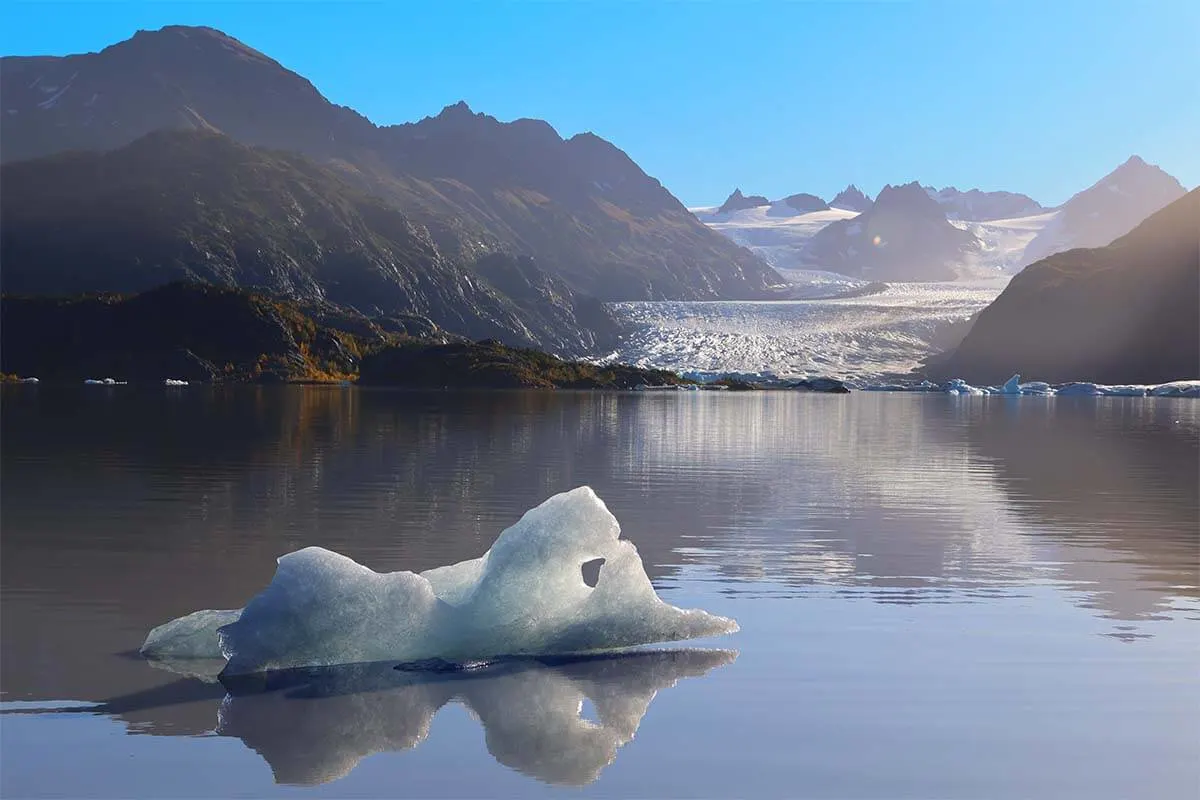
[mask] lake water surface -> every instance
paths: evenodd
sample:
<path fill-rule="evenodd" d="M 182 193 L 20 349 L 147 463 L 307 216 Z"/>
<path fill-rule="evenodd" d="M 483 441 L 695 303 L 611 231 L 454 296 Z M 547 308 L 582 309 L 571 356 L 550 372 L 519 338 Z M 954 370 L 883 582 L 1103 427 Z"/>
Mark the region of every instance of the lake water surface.
<path fill-rule="evenodd" d="M 544 393 L 428 394 L 318 388 L 19 387 L 1 395 L 0 796 L 14 797 L 539 796 L 930 798 L 1194 797 L 1200 781 L 1200 402 L 1154 398 L 973 398 L 888 394 Z M 319 543 L 379 570 L 420 569 L 477 556 L 526 510 L 555 492 L 590 484 L 618 517 L 664 600 L 737 618 L 740 634 L 629 658 L 508 665 L 470 675 L 414 676 L 388 669 L 343 670 L 303 684 L 227 696 L 223 686 L 158 669 L 134 655 L 150 627 L 195 609 L 239 607 L 270 581 L 277 555 Z"/>

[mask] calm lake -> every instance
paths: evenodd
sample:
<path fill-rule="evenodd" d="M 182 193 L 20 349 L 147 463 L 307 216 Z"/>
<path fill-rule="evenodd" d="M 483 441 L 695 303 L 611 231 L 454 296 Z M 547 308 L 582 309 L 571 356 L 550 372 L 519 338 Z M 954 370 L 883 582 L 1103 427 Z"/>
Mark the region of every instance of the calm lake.
<path fill-rule="evenodd" d="M 552 393 L 425 394 L 313 387 L 62 388 L 18 386 L 2 393 L 0 794 L 5 797 L 526 796 L 899 798 L 1194 797 L 1200 779 L 1200 401 L 1151 398 L 958 397 L 884 394 Z M 379 570 L 424 569 L 480 555 L 502 529 L 553 493 L 591 485 L 621 522 L 665 601 L 737 618 L 741 633 L 628 658 L 504 665 L 477 673 L 422 676 L 392 670 L 353 669 L 310 684 L 226 696 L 223 686 L 156 668 L 135 655 L 150 627 L 198 608 L 238 608 L 270 581 L 278 555 L 318 543 Z"/>

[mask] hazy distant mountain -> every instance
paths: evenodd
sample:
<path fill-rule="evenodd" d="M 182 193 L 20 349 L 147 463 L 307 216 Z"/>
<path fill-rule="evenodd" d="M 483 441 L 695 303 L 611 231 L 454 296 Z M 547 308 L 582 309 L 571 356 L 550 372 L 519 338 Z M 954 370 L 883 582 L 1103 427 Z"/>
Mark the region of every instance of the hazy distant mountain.
<path fill-rule="evenodd" d="M 757 195 L 746 196 L 741 192 L 740 188 L 736 188 L 718 209 L 716 213 L 730 213 L 741 210 L 762 206 L 769 205 L 769 202 L 765 196 Z"/>
<path fill-rule="evenodd" d="M 1054 382 L 1151 383 L 1200 378 L 1200 222 L 1200 190 L 1194 190 L 1156 213 L 1107 247 L 1071 250 L 1043 259 L 1016 275 L 1000 296 L 980 313 L 969 333 L 953 353 L 930 364 L 929 373 L 940 378 L 959 377 L 975 383 L 998 383 L 1019 372 L 1026 379 Z"/>
<path fill-rule="evenodd" d="M 927 185 L 924 190 L 943 208 L 949 218 L 962 220 L 979 221 L 1006 219 L 1032 215 L 1044 210 L 1040 204 L 1026 195 L 1003 191 L 984 192 L 977 189 L 971 189 L 965 192 L 952 187 L 947 187 L 939 190 Z"/>
<path fill-rule="evenodd" d="M 784 198 L 779 202 L 801 213 L 805 213 L 826 210 L 830 207 L 824 200 L 817 196 L 806 193 L 797 193 Z"/>
<path fill-rule="evenodd" d="M 466 263 L 494 251 L 532 256 L 543 270 L 566 279 L 572 288 L 606 299 L 758 297 L 780 279 L 764 263 L 698 222 L 667 190 L 609 142 L 587 133 L 564 140 L 546 123 L 532 119 L 503 123 L 458 104 L 417 123 L 379 128 L 357 113 L 329 102 L 305 79 L 240 42 L 212 29 L 175 26 L 139 34 L 96 53 L 63 57 L 5 57 L 0 64 L 0 94 L 3 98 L 1 158 L 8 162 L 77 149 L 111 150 L 162 128 L 218 131 L 244 143 L 300 152 L 340 170 L 351 181 L 376 194 L 428 228 L 444 257 Z"/>
<path fill-rule="evenodd" d="M 861 212 L 868 210 L 873 202 L 862 192 L 855 185 L 851 184 L 845 189 L 838 193 L 829 203 L 829 207 Z"/>
<path fill-rule="evenodd" d="M 562 352 L 587 352 L 607 343 L 615 331 L 598 300 L 577 296 L 562 279 L 541 273 L 532 262 L 500 253 L 486 255 L 468 263 L 446 257 L 426 230 L 389 205 L 352 187 L 342 176 L 299 155 L 248 147 L 216 133 L 162 130 L 109 153 L 69 153 L 0 167 L 4 198 L 0 236 L 0 285 L 6 293 L 63 295 L 87 292 L 136 292 L 180 280 L 200 280 L 229 287 L 252 288 L 303 301 L 352 307 L 369 316 L 411 315 L 472 338 L 492 337 Z"/>
<path fill-rule="evenodd" d="M 956 275 L 955 265 L 980 247 L 975 236 L 950 224 L 940 206 L 915 182 L 903 186 L 885 186 L 869 209 L 853 218 L 833 222 L 815 234 L 803 250 L 803 260 L 812 268 L 832 271 L 870 280 L 912 281 L 953 279 Z"/>
<path fill-rule="evenodd" d="M 1094 248 L 1106 245 L 1127 233 L 1147 217 L 1185 194 L 1185 190 L 1179 181 L 1158 167 L 1147 163 L 1135 155 L 1091 187 L 1077 194 L 1062 206 L 1055 220 L 1028 244 L 1022 262 L 1028 264 L 1055 253 L 1078 247 Z"/>

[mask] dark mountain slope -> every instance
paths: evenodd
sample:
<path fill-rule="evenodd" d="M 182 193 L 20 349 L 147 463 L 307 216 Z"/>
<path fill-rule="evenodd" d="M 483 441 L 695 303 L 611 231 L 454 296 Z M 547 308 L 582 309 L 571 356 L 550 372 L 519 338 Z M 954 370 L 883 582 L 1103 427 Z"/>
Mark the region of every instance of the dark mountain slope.
<path fill-rule="evenodd" d="M 563 140 L 548 124 L 533 119 L 502 123 L 458 104 L 418 123 L 380 128 L 350 110 L 330 104 L 309 82 L 242 43 L 209 28 L 170 27 L 137 35 L 98 53 L 58 58 L 5 58 L 0 66 L 0 94 L 4 99 L 2 159 L 10 161 L 75 149 L 112 149 L 156 130 L 178 128 L 220 131 L 242 142 L 300 152 L 340 168 L 348 179 L 379 195 L 428 228 L 444 255 L 464 263 L 497 250 L 534 257 L 542 269 L 567 279 L 572 287 L 605 299 L 759 297 L 780 279 L 756 257 L 699 223 L 675 198 L 612 144 L 588 133 Z"/>
<path fill-rule="evenodd" d="M 131 297 L 112 295 L 66 298 L 4 296 L 0 303 L 0 331 L 4 344 L 0 357 L 3 373 L 38 376 L 42 381 L 78 382 L 88 378 L 162 382 L 166 377 L 194 381 L 235 381 L 336 380 L 354 375 L 366 347 L 392 340 L 381 332 L 358 334 L 319 325 L 294 304 L 246 292 L 207 285 L 175 283 Z"/>
<path fill-rule="evenodd" d="M 63 295 L 87 292 L 136 292 L 177 280 L 196 280 L 266 291 L 280 296 L 355 308 L 368 316 L 406 314 L 427 318 L 442 328 L 474 338 L 494 337 L 518 344 L 535 344 L 560 352 L 591 352 L 613 330 L 595 300 L 577 298 L 566 285 L 525 262 L 518 280 L 501 279 L 498 264 L 511 257 L 496 253 L 481 274 L 443 256 L 427 231 L 389 205 L 354 188 L 336 174 L 299 155 L 248 147 L 218 134 L 199 132 L 158 132 L 109 153 L 73 153 L 0 167 L 4 201 L 0 221 L 0 284 L 6 293 Z M 489 274 L 507 285 L 499 291 L 488 279 Z"/>
<path fill-rule="evenodd" d="M 928 371 L 939 378 L 962 377 L 971 382 L 998 383 L 1017 371 L 1027 378 L 1057 382 L 1080 380 L 1108 383 L 1155 383 L 1200 377 L 1200 190 L 1192 190 L 1107 247 L 1066 251 L 1039 261 L 1018 274 L 996 300 L 981 312 L 969 333 L 954 352 L 931 363 Z"/>

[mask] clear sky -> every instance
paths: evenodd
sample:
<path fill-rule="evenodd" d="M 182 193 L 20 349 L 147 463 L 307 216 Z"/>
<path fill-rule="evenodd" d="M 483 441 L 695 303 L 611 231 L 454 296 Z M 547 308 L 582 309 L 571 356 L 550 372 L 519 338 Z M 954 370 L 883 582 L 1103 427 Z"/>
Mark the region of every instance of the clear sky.
<path fill-rule="evenodd" d="M 874 194 L 884 184 L 906 182 L 1024 191 L 1046 204 L 1058 204 L 1136 153 L 1193 187 L 1200 183 L 1200 0 L 1042 0 L 860 3 L 644 2 L 203 3 L 107 4 L 5 1 L 0 10 L 0 52 L 9 55 L 86 53 L 165 24 L 203 24 L 221 29 L 309 78 L 327 97 L 384 124 L 420 119 L 459 99 L 500 119 L 545 118 L 565 136 L 588 129 L 616 143 L 688 205 L 718 204 L 735 186 L 774 198 L 802 190 L 830 197 L 850 181 Z"/>

